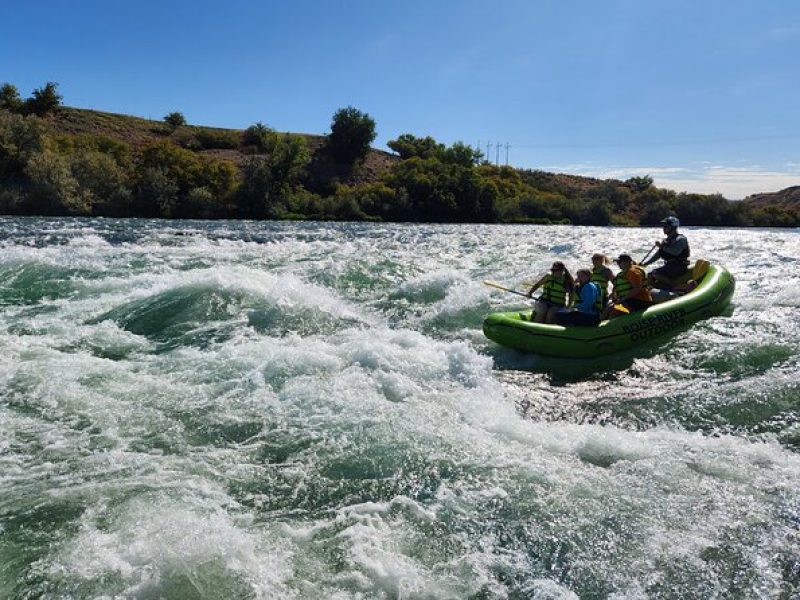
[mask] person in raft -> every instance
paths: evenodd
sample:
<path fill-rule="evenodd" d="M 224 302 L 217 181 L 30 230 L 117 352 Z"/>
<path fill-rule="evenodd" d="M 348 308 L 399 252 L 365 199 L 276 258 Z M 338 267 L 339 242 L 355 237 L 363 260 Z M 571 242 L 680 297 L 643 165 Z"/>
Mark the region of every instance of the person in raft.
<path fill-rule="evenodd" d="M 579 269 L 576 274 L 576 292 L 577 300 L 573 307 L 561 309 L 556 314 L 556 322 L 561 325 L 594 326 L 598 325 L 600 321 L 601 301 L 601 290 L 597 283 L 591 281 L 592 272 L 587 269 Z"/>
<path fill-rule="evenodd" d="M 677 217 L 671 216 L 661 220 L 666 238 L 662 241 L 658 241 L 654 244 L 658 249 L 654 256 L 642 263 L 641 267 L 645 267 L 660 259 L 665 261 L 664 265 L 650 272 L 648 276 L 648 281 L 652 287 L 663 289 L 672 288 L 675 280 L 684 276 L 688 271 L 690 251 L 688 240 L 684 235 L 678 233 L 679 221 Z"/>
<path fill-rule="evenodd" d="M 591 258 L 592 263 L 591 276 L 591 281 L 595 283 L 599 288 L 601 293 L 600 304 L 600 313 L 604 311 L 608 303 L 609 293 L 609 282 L 613 280 L 614 276 L 612 270 L 606 265 L 610 264 L 609 258 L 605 255 L 601 253 L 594 253 Z"/>
<path fill-rule="evenodd" d="M 562 262 L 556 260 L 551 267 L 551 272 L 545 275 L 531 287 L 527 295 L 531 298 L 536 289 L 542 288 L 542 293 L 534 306 L 534 322 L 554 324 L 557 311 L 571 304 L 574 287 L 574 280 Z"/>
<path fill-rule="evenodd" d="M 621 270 L 614 278 L 613 283 L 612 304 L 604 313 L 603 318 L 610 318 L 645 309 L 653 304 L 652 296 L 646 286 L 646 274 L 640 266 L 634 264 L 630 255 L 621 254 L 616 261 Z"/>
<path fill-rule="evenodd" d="M 689 293 L 698 287 L 699 281 L 707 274 L 710 265 L 707 260 L 699 259 L 692 268 L 691 273 L 691 278 L 684 283 L 677 284 L 668 289 L 657 289 L 651 291 L 654 303 L 664 302 Z"/>

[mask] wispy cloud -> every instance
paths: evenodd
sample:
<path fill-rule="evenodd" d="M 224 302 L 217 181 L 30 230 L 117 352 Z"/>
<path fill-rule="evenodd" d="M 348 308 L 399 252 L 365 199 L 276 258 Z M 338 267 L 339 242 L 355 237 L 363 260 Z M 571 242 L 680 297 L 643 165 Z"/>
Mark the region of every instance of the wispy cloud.
<path fill-rule="evenodd" d="M 719 193 L 730 199 L 740 199 L 756 193 L 776 191 L 800 184 L 800 164 L 788 163 L 783 170 L 771 170 L 755 165 L 733 167 L 725 165 L 701 164 L 697 168 L 687 167 L 603 166 L 588 164 L 577 164 L 546 167 L 546 170 L 595 177 L 603 179 L 610 178 L 624 180 L 631 177 L 647 175 L 652 177 L 656 186 L 680 192 L 710 194 Z"/>
<path fill-rule="evenodd" d="M 800 37 L 800 25 L 795 25 L 793 26 L 786 26 L 774 28 L 769 32 L 770 37 L 776 39 L 781 40 L 785 40 L 797 37 Z"/>
<path fill-rule="evenodd" d="M 654 176 L 654 181 L 658 186 L 679 191 L 685 191 L 701 193 L 719 193 L 730 199 L 740 199 L 755 193 L 777 191 L 791 186 L 800 185 L 800 170 L 779 171 L 762 169 L 757 167 L 748 167 L 711 166 L 696 172 L 688 172 L 687 176 L 677 175 L 673 177 Z"/>

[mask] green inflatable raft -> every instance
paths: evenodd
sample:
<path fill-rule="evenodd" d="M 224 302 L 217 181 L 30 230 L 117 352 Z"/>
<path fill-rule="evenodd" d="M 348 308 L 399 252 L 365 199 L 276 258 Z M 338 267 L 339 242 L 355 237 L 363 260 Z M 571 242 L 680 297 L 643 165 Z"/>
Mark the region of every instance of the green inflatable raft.
<path fill-rule="evenodd" d="M 495 313 L 488 314 L 483 324 L 484 334 L 490 339 L 502 345 L 524 352 L 559 357 L 582 358 L 592 358 L 632 348 L 646 341 L 672 334 L 692 323 L 720 314 L 729 304 L 735 289 L 735 279 L 725 267 L 712 264 L 695 289 L 687 294 L 652 306 L 645 310 L 602 322 L 596 327 L 565 326 L 534 323 L 530 321 L 532 311 Z"/>

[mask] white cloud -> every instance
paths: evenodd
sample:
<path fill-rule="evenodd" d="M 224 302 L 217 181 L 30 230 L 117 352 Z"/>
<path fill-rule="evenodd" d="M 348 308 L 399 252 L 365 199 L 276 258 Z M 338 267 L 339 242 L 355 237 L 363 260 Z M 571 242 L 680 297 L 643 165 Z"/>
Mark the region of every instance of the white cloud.
<path fill-rule="evenodd" d="M 692 174 L 688 177 L 654 177 L 654 181 L 657 186 L 675 190 L 708 194 L 719 193 L 730 199 L 740 199 L 755 193 L 779 191 L 788 187 L 800 185 L 800 171 L 774 171 L 766 170 L 756 167 L 736 167 L 712 166 Z"/>
<path fill-rule="evenodd" d="M 732 167 L 707 163 L 696 168 L 682 167 L 642 167 L 601 166 L 586 164 L 546 167 L 545 170 L 605 179 L 610 178 L 624 180 L 631 177 L 647 175 L 652 177 L 657 187 L 683 192 L 709 194 L 719 193 L 730 199 L 740 199 L 756 193 L 779 191 L 788 187 L 800 185 L 800 164 L 788 163 L 783 170 L 769 170 L 756 165 Z"/>

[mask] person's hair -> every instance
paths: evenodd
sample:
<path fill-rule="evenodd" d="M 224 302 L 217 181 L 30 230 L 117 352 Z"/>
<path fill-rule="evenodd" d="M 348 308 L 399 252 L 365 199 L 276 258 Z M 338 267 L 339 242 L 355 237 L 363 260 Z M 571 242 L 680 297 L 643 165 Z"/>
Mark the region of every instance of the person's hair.
<path fill-rule="evenodd" d="M 576 277 L 582 273 L 584 274 L 589 278 L 591 278 L 591 272 L 589 269 L 581 268 L 576 271 Z"/>
<path fill-rule="evenodd" d="M 562 261 L 556 261 L 553 263 L 553 267 L 557 267 L 564 271 L 565 285 L 565 289 L 569 291 L 573 290 L 575 286 L 575 282 L 574 279 Z"/>
<path fill-rule="evenodd" d="M 610 260 L 608 256 L 604 254 L 600 253 L 596 253 L 592 255 L 592 260 L 594 260 L 596 256 L 599 260 L 600 258 L 603 265 L 607 265 L 610 264 Z"/>

